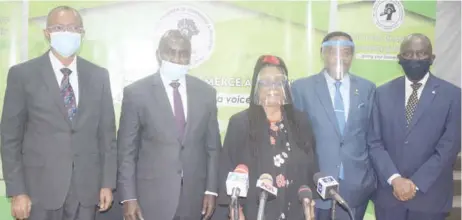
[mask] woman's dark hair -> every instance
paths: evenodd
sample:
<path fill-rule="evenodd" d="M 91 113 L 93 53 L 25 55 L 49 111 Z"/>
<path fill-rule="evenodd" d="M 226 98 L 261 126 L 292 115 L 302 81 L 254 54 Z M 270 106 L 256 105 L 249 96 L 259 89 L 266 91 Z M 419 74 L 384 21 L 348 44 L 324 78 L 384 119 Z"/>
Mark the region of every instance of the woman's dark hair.
<path fill-rule="evenodd" d="M 258 142 L 265 141 L 262 136 L 261 130 L 265 123 L 268 123 L 267 117 L 265 112 L 262 106 L 255 104 L 255 93 L 258 91 L 255 91 L 258 75 L 261 70 L 262 69 L 269 66 L 274 66 L 280 69 L 283 74 L 288 78 L 288 71 L 286 66 L 284 62 L 280 57 L 269 55 L 264 55 L 259 57 L 254 68 L 254 71 L 252 79 L 250 98 L 249 113 L 248 115 L 249 119 L 249 136 L 250 140 Z M 285 115 L 286 119 L 289 124 L 289 129 L 292 131 L 298 131 L 298 124 L 294 117 L 294 108 L 292 104 L 285 104 L 282 109 Z M 284 89 L 286 90 L 285 92 L 287 100 L 292 100 L 288 83 Z M 258 150 L 258 144 L 251 144 L 250 146 L 255 157 Z"/>

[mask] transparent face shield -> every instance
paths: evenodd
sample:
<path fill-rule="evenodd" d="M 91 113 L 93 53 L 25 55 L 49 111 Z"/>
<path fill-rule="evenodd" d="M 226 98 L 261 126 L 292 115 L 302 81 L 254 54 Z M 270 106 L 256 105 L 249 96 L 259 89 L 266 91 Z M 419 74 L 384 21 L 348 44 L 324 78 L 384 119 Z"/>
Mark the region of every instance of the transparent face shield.
<path fill-rule="evenodd" d="M 257 82 L 256 81 L 255 91 L 253 99 L 254 100 L 254 104 L 264 106 L 278 106 L 292 103 L 291 102 L 290 97 L 287 93 L 290 91 L 287 77 L 276 67 L 267 67 L 262 69 L 258 75 Z M 278 73 L 268 73 L 271 72 L 264 69 L 271 68 L 277 69 Z"/>
<path fill-rule="evenodd" d="M 322 44 L 322 50 L 321 48 L 322 55 L 325 65 L 326 70 L 331 77 L 337 80 L 343 79 L 344 75 L 348 73 L 352 58 L 353 58 L 354 44 L 352 41 L 344 40 L 334 40 L 330 41 L 327 41 Z"/>

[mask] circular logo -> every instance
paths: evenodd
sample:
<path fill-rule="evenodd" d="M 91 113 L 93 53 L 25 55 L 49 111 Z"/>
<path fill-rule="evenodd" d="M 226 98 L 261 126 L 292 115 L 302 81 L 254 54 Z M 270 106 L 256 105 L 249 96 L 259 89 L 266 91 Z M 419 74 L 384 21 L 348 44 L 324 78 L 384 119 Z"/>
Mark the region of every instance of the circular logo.
<path fill-rule="evenodd" d="M 192 47 L 191 60 L 190 67 L 197 67 L 209 58 L 213 50 L 215 41 L 215 32 L 213 23 L 208 16 L 199 10 L 190 6 L 179 6 L 168 9 L 165 14 L 161 16 L 160 21 L 156 28 L 156 36 L 162 36 L 167 31 L 173 29 L 180 30 L 183 35 L 190 39 Z"/>
<path fill-rule="evenodd" d="M 404 7 L 399 0 L 376 0 L 373 6 L 373 13 L 372 15 L 375 25 L 380 29 L 387 32 L 391 32 L 400 27 L 403 22 L 405 13 Z"/>

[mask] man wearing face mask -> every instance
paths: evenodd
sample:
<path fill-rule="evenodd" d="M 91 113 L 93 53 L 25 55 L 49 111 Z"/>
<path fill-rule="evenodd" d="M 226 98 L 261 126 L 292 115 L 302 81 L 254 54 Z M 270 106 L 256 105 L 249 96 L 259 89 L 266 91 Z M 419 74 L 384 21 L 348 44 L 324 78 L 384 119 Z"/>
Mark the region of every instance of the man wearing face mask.
<path fill-rule="evenodd" d="M 375 86 L 372 82 L 352 74 L 349 70 L 354 56 L 354 44 L 351 36 L 343 32 L 332 32 L 324 37 L 321 48 L 321 53 L 325 68 L 318 74 L 295 81 L 292 86 L 292 92 L 295 106 L 307 114 L 311 121 L 316 139 L 316 150 L 320 170 L 327 175 L 335 177 L 340 184 L 340 193 L 352 209 L 355 219 L 363 219 L 369 200 L 376 186 L 376 180 L 373 168 L 368 158 L 368 149 L 366 143 L 366 137 Z M 338 206 L 332 206 L 332 202 L 319 199 L 316 203 L 316 219 L 321 220 L 329 220 L 333 218 L 343 220 L 350 220 L 347 211 Z"/>
<path fill-rule="evenodd" d="M 216 90 L 205 82 L 193 76 L 188 75 L 191 53 L 191 44 L 189 39 L 178 30 L 169 30 L 161 38 L 156 54 L 160 66 L 159 71 L 126 87 L 124 92 L 118 137 L 118 188 L 124 208 L 124 219 L 129 220 L 147 219 L 166 220 L 186 220 L 209 219 L 214 210 L 217 189 L 218 157 L 221 147 L 220 137 L 217 119 Z"/>
<path fill-rule="evenodd" d="M 378 220 L 443 220 L 452 207 L 453 193 L 453 165 L 460 150 L 461 142 L 461 89 L 431 74 L 429 69 L 435 58 L 430 40 L 422 34 L 412 34 L 404 39 L 400 48 L 399 63 L 406 74 L 381 86 L 377 90 L 372 115 L 372 121 L 368 137 L 371 158 L 375 166 L 379 182 L 375 203 L 376 216 Z"/>
<path fill-rule="evenodd" d="M 1 129 L 1 152 L 7 195 L 11 198 L 12 214 L 15 219 L 43 220 L 93 220 L 98 206 L 100 211 L 108 210 L 112 202 L 112 192 L 116 184 L 116 144 L 114 112 L 108 71 L 77 56 L 84 31 L 81 17 L 75 9 L 65 6 L 60 6 L 50 11 L 44 33 L 52 48 L 42 56 L 14 66 L 9 70 L 3 110 Z"/>

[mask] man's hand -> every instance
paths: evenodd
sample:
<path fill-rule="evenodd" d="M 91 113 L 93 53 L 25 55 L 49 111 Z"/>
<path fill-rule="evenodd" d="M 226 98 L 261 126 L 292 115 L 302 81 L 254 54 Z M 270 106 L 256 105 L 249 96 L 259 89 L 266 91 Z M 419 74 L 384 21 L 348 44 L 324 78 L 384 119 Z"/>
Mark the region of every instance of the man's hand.
<path fill-rule="evenodd" d="M 203 218 L 204 220 L 208 220 L 212 215 L 214 211 L 215 207 L 215 201 L 216 197 L 213 195 L 208 195 L 207 193 L 204 197 L 203 204 L 202 212 Z"/>
<path fill-rule="evenodd" d="M 309 207 L 310 209 L 310 214 L 309 219 L 312 220 L 316 220 L 315 215 L 315 200 L 312 200 L 311 202 L 311 206 Z"/>
<path fill-rule="evenodd" d="M 411 199 L 415 196 L 416 192 L 416 186 L 411 180 L 401 177 L 396 177 L 392 182 L 393 189 L 393 193 L 396 198 L 401 201 L 407 201 Z"/>
<path fill-rule="evenodd" d="M 124 216 L 124 220 L 144 220 L 144 218 L 142 216 L 141 210 L 136 200 L 131 200 L 133 201 L 125 201 L 123 204 Z"/>
<path fill-rule="evenodd" d="M 102 212 L 107 210 L 111 207 L 113 200 L 113 198 L 112 189 L 108 188 L 103 188 L 100 190 L 100 194 L 99 211 Z"/>
<path fill-rule="evenodd" d="M 20 220 L 24 220 L 28 218 L 29 218 L 30 213 L 31 209 L 31 201 L 28 195 L 22 194 L 20 195 L 14 196 L 11 201 L 11 213 L 14 218 Z"/>
<path fill-rule="evenodd" d="M 239 207 L 239 220 L 245 220 L 245 218 L 242 207 L 240 205 Z M 232 208 L 231 207 L 230 212 L 229 219 L 232 220 L 234 220 L 234 209 Z"/>

